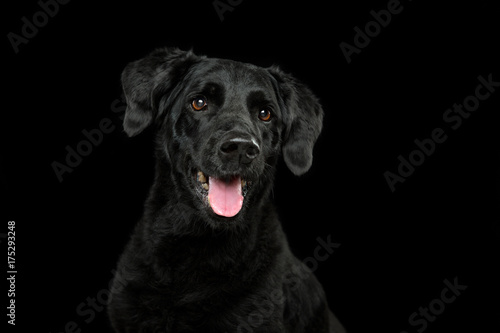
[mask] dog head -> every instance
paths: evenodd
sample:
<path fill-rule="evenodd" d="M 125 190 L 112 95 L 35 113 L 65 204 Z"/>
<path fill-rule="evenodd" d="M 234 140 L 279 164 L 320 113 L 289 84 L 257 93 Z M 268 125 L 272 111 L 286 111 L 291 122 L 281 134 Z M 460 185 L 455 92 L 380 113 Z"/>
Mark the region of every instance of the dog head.
<path fill-rule="evenodd" d="M 313 146 L 322 128 L 323 111 L 317 99 L 310 90 L 291 76 L 280 71 L 277 67 L 263 68 L 248 64 L 227 60 L 208 58 L 172 48 L 163 48 L 152 52 L 149 56 L 129 64 L 122 73 L 122 83 L 127 103 L 124 125 L 125 132 L 130 136 L 136 135 L 149 127 L 153 127 L 157 137 L 157 148 L 169 174 L 165 176 L 190 206 L 215 223 L 241 218 L 250 207 L 261 204 L 270 188 L 278 156 L 282 152 L 286 165 L 296 176 L 307 172 L 312 163 Z"/>

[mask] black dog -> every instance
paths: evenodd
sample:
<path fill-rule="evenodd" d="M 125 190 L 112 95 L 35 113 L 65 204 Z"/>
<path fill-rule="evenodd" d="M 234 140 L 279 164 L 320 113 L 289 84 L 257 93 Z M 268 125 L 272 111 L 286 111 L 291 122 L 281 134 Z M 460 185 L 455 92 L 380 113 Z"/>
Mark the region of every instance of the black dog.
<path fill-rule="evenodd" d="M 166 48 L 155 51 L 145 58 L 129 64 L 122 73 L 122 82 L 127 102 L 124 129 L 129 136 L 135 136 L 150 126 L 156 135 L 156 177 L 145 206 L 145 212 L 119 261 L 108 309 L 113 327 L 118 332 L 344 332 L 343 328 L 330 311 L 322 288 L 310 270 L 291 253 L 274 208 L 269 199 L 276 164 L 281 150 L 287 167 L 296 175 L 304 174 L 311 166 L 313 146 L 321 130 L 323 113 L 321 106 L 308 88 L 275 67 L 265 68 L 228 60 L 206 58 L 176 49 Z"/>

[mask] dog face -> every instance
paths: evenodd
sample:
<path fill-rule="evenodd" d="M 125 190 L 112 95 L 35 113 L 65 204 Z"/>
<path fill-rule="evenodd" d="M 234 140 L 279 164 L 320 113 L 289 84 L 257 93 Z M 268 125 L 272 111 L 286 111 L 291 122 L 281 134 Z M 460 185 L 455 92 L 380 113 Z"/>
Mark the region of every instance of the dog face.
<path fill-rule="evenodd" d="M 127 108 L 124 121 L 124 129 L 129 136 L 134 136 L 153 124 L 157 137 L 157 146 L 160 156 L 168 167 L 171 183 L 184 199 L 192 203 L 192 207 L 209 220 L 226 223 L 230 220 L 241 218 L 247 210 L 260 204 L 271 186 L 275 167 L 279 154 L 283 152 L 285 163 L 296 176 L 305 173 L 311 165 L 313 146 L 321 130 L 323 111 L 316 98 L 307 88 L 292 77 L 273 67 L 267 69 L 234 61 L 202 57 L 176 49 L 165 48 L 156 51 L 145 58 L 129 64 L 122 73 L 122 82 L 127 102 Z"/>

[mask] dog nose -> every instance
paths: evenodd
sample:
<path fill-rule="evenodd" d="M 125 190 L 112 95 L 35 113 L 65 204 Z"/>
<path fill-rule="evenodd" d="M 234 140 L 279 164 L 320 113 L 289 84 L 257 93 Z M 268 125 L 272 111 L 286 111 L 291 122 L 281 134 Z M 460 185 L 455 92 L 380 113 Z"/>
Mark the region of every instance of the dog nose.
<path fill-rule="evenodd" d="M 221 157 L 226 161 L 234 161 L 236 160 L 244 164 L 248 164 L 258 156 L 260 152 L 260 149 L 257 143 L 252 139 L 248 139 L 236 137 L 227 140 L 223 142 L 220 146 Z"/>

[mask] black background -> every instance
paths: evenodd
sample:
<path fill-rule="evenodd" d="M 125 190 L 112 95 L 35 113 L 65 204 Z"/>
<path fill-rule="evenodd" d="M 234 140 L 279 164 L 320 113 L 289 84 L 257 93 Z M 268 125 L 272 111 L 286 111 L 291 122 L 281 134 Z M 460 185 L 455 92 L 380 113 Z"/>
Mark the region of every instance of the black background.
<path fill-rule="evenodd" d="M 456 131 L 443 121 L 445 111 L 474 93 L 480 75 L 500 82 L 500 9 L 494 0 L 458 2 L 400 1 L 403 8 L 348 64 L 339 46 L 340 42 L 353 43 L 355 25 L 362 29 L 373 18 L 369 11 L 386 9 L 388 1 L 353 2 L 277 1 L 244 1 L 220 19 L 210 1 L 171 2 L 68 2 L 15 53 L 6 35 L 10 32 L 21 34 L 23 15 L 31 20 L 40 7 L 35 0 L 3 4 L 4 95 L 1 114 L 0 169 L 2 234 L 7 232 L 7 221 L 16 220 L 16 254 L 18 274 L 16 284 L 16 329 L 36 328 L 37 332 L 63 332 L 68 322 L 74 321 L 83 332 L 111 332 L 105 311 L 95 311 L 95 318 L 75 312 L 80 304 L 105 293 L 115 264 L 138 218 L 153 175 L 152 144 L 147 134 L 130 140 L 122 132 L 119 113 L 111 105 L 121 96 L 120 73 L 126 64 L 161 46 L 175 46 L 213 57 L 228 58 L 263 66 L 278 65 L 307 84 L 321 100 L 326 114 L 323 132 L 315 148 L 315 159 L 311 172 L 298 179 L 280 162 L 273 196 L 294 253 L 301 259 L 312 256 L 320 237 L 342 244 L 326 261 L 318 263 L 316 274 L 325 288 L 332 309 L 350 332 L 418 332 L 408 321 L 408 317 L 440 296 L 446 279 L 468 286 L 424 331 L 428 332 L 500 332 L 499 219 L 499 87 Z M 383 175 L 386 171 L 397 173 L 399 155 L 406 157 L 416 148 L 414 140 L 428 139 L 433 128 L 443 128 L 448 138 L 392 193 Z M 82 131 L 97 128 L 104 117 L 110 119 L 115 127 L 60 183 L 50 165 L 55 161 L 64 163 L 67 145 L 74 149 L 84 138 Z M 2 256 L 6 258 L 6 239 L 2 239 Z"/>

